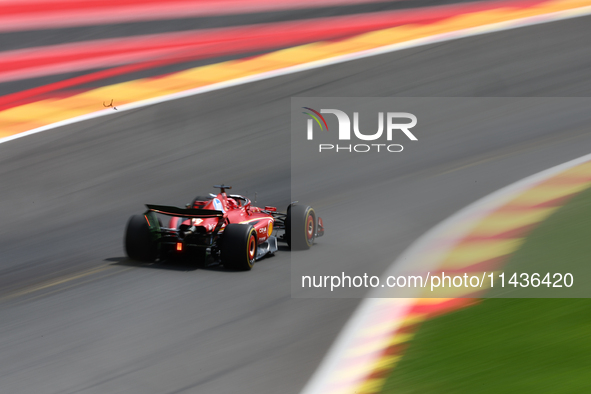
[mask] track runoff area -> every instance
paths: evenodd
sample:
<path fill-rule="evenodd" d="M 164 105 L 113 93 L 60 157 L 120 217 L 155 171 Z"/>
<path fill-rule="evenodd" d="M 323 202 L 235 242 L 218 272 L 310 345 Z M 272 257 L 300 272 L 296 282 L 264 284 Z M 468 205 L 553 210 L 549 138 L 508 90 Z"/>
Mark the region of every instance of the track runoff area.
<path fill-rule="evenodd" d="M 503 378 L 503 368 L 497 369 L 498 358 L 511 353 L 517 335 L 526 335 L 531 323 L 526 320 L 507 334 L 492 341 L 492 345 L 473 347 L 470 358 L 464 359 L 465 339 L 495 333 L 484 324 L 473 324 L 475 332 L 463 329 L 459 322 L 493 311 L 494 327 L 512 323 L 522 305 L 530 312 L 546 308 L 539 318 L 550 324 L 556 314 L 565 315 L 560 327 L 565 336 L 575 340 L 587 321 L 582 313 L 589 306 L 586 302 L 541 301 L 532 310 L 532 301 L 518 298 L 589 298 L 585 279 L 591 275 L 585 260 L 587 230 L 585 213 L 589 210 L 588 189 L 591 185 L 591 154 L 531 176 L 500 190 L 466 207 L 422 236 L 401 255 L 384 275 L 306 275 L 292 266 L 292 275 L 305 289 L 326 291 L 309 294 L 323 295 L 348 289 L 342 296 L 353 296 L 352 289 L 372 288 L 367 298 L 343 331 L 304 393 L 369 393 L 407 391 L 414 392 L 467 387 L 460 392 L 474 391 L 483 384 L 479 368 L 484 368 L 491 383 L 489 392 L 508 390 L 520 377 Z M 556 108 L 568 109 L 577 101 L 582 111 L 590 104 L 589 99 L 566 99 L 562 106 L 557 104 L 563 99 L 531 99 L 537 104 L 523 106 L 514 102 L 504 107 L 504 115 L 514 120 L 507 108 L 514 108 L 527 118 L 535 118 L 529 111 L 546 100 L 550 107 L 541 112 L 550 113 Z M 407 99 L 405 108 L 411 108 L 410 112 L 426 114 L 425 102 L 454 119 L 462 117 L 437 99 L 420 99 L 424 107 L 413 111 L 413 99 Z M 560 364 L 552 362 L 539 370 L 544 379 L 535 384 L 541 389 L 557 382 L 552 370 Z M 482 108 L 468 106 L 497 120 L 494 101 L 508 99 L 484 99 Z M 530 364 L 520 365 L 524 375 L 534 370 L 533 379 L 538 375 L 536 364 L 530 357 Z M 581 359 L 580 354 L 572 354 L 565 350 L 554 353 L 558 359 Z M 506 298 L 511 300 L 486 300 L 475 308 L 461 309 L 480 303 L 475 297 Z M 459 99 L 449 99 L 448 104 L 458 108 L 469 108 Z M 540 355 L 559 346 L 546 343 L 536 354 Z M 440 130 L 446 122 L 435 117 L 429 120 Z M 449 337 L 444 340 L 431 338 L 437 332 L 446 332 Z M 579 373 L 576 385 L 580 390 L 586 383 Z M 525 350 L 529 346 L 539 346 L 532 341 L 517 347 Z M 489 351 L 494 357 L 478 356 L 480 351 Z M 499 351 L 498 341 L 504 343 L 505 354 Z M 373 99 L 371 104 L 380 107 L 380 99 Z M 504 315 L 504 307 L 511 307 L 511 314 Z M 533 125 L 519 122 L 524 130 Z M 573 239 L 581 245 L 573 251 Z M 437 317 L 453 311 L 452 317 Z M 357 107 L 363 109 L 359 99 L 354 101 Z M 525 359 L 516 358 L 514 367 Z M 441 347 L 455 350 L 442 353 Z M 429 125 L 421 127 L 429 135 Z M 416 376 L 435 376 L 432 380 Z M 335 161 L 339 156 L 335 153 L 330 158 Z M 456 368 L 452 373 L 448 361 Z M 342 100 L 336 106 L 344 107 Z M 486 127 L 479 131 L 487 134 Z"/>
<path fill-rule="evenodd" d="M 459 390 L 463 392 L 483 391 L 483 382 L 490 382 L 484 392 L 496 392 L 515 387 L 544 389 L 558 385 L 562 361 L 571 366 L 572 388 L 579 391 L 589 388 L 580 367 L 585 351 L 560 349 L 556 342 L 542 345 L 550 334 L 551 329 L 538 333 L 525 343 L 518 338 L 539 329 L 537 322 L 548 325 L 565 337 L 580 340 L 580 333 L 589 321 L 582 313 L 589 305 L 582 300 L 547 300 L 543 302 L 521 299 L 477 301 L 476 297 L 486 294 L 495 297 L 585 297 L 582 293 L 569 292 L 578 277 L 584 281 L 586 248 L 581 231 L 589 211 L 590 156 L 585 156 L 518 182 L 468 207 L 444 222 L 416 242 L 391 266 L 411 265 L 428 251 L 436 253 L 440 267 L 424 275 L 394 276 L 394 267 L 382 277 L 336 275 L 317 278 L 321 287 L 336 289 L 341 286 L 375 288 L 347 325 L 303 393 L 380 393 Z M 388 293 L 380 288 L 404 286 L 429 289 L 415 299 L 379 299 L 371 297 L 387 297 Z M 481 377 L 478 363 L 498 365 L 508 354 L 524 354 L 513 359 L 502 368 L 492 368 Z M 497 334 L 506 325 L 513 327 L 483 346 L 479 339 Z M 557 268 L 555 262 L 563 260 L 568 255 L 570 265 Z M 582 240 L 574 253 L 568 239 Z M 442 346 L 453 351 L 443 354 L 439 350 Z M 307 283 L 313 288 L 315 278 L 310 277 Z M 591 344 L 583 340 L 580 345 L 587 349 Z M 528 387 L 524 380 L 537 382 Z M 473 327 L 473 331 L 459 329 L 467 326 Z M 564 319 L 556 324 L 556 314 Z M 557 247 L 557 239 L 563 240 L 562 246 Z M 526 379 L 516 371 L 528 374 Z"/>
<path fill-rule="evenodd" d="M 440 303 L 431 300 L 418 301 L 407 317 L 409 323 L 393 337 L 398 346 L 389 346 L 390 372 L 368 379 L 381 388 L 382 393 L 431 391 L 469 393 L 474 391 L 489 393 L 518 389 L 530 392 L 547 392 L 549 387 L 562 387 L 566 376 L 568 391 L 583 392 L 589 389 L 590 384 L 584 373 L 589 364 L 586 354 L 591 348 L 591 342 L 584 333 L 590 321 L 588 310 L 589 302 L 582 293 L 562 296 L 575 286 L 584 286 L 589 277 L 588 258 L 590 252 L 588 222 L 591 212 L 591 156 L 586 156 L 528 179 L 536 183 L 512 196 L 508 202 L 482 219 L 455 249 L 455 255 L 481 239 L 484 231 L 491 235 L 489 251 L 497 250 L 494 244 L 510 241 L 515 244 L 513 250 L 497 258 L 494 264 L 484 250 L 478 262 L 487 264 L 498 278 L 485 296 L 510 298 L 462 299 L 454 305 L 447 300 Z M 492 229 L 503 215 L 506 229 Z M 417 379 L 427 375 L 430 379 Z M 423 324 L 416 323 L 426 318 Z"/>

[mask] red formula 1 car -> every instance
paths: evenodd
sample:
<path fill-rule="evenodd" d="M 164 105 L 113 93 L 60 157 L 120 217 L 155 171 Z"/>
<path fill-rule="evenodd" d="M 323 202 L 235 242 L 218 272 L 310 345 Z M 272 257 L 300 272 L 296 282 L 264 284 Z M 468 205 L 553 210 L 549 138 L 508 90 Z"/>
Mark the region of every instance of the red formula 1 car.
<path fill-rule="evenodd" d="M 125 237 L 125 247 L 127 255 L 134 260 L 146 261 L 165 260 L 180 257 L 198 262 L 220 263 L 227 268 L 241 270 L 250 270 L 253 266 L 254 262 L 277 251 L 277 240 L 286 241 L 292 249 L 309 249 L 314 243 L 314 239 L 325 234 L 322 219 L 317 217 L 313 208 L 295 203 L 289 205 L 286 213 L 279 213 L 275 207 L 260 208 L 252 206 L 249 199 L 240 195 L 226 194 L 226 190 L 232 186 L 216 185 L 221 190 L 218 195 L 198 196 L 184 208 L 155 205 L 147 205 L 148 210 L 142 215 L 133 215 L 128 222 Z M 162 226 L 158 213 L 170 217 L 167 227 Z"/>

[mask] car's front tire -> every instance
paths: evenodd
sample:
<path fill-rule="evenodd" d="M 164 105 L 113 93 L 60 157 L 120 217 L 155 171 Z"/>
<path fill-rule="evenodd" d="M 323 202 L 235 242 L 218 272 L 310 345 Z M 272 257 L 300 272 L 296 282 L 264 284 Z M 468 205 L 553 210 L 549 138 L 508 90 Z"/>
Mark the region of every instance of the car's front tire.
<path fill-rule="evenodd" d="M 255 261 L 257 246 L 257 235 L 256 231 L 252 225 L 244 224 L 229 224 L 225 227 L 221 242 L 220 248 L 221 256 L 221 261 L 225 268 L 239 270 L 251 270 Z"/>
<path fill-rule="evenodd" d="M 288 208 L 285 224 L 285 234 L 288 245 L 293 249 L 305 250 L 310 248 L 314 243 L 317 223 L 316 216 L 314 209 L 308 206 L 291 204 Z"/>

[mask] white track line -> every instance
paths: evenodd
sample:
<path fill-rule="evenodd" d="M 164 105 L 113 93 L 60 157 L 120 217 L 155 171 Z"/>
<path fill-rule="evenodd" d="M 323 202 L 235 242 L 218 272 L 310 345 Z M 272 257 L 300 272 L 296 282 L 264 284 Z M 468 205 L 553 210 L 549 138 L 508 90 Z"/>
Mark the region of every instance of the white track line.
<path fill-rule="evenodd" d="M 524 18 L 455 31 L 395 44 L 307 63 L 267 72 L 251 76 L 239 78 L 189 90 L 118 106 L 118 111 L 107 109 L 76 117 L 37 128 L 0 139 L 0 144 L 20 138 L 64 126 L 104 116 L 117 114 L 126 111 L 218 90 L 281 76 L 328 66 L 416 47 L 468 37 L 514 29 L 522 27 L 591 15 L 591 6 L 579 8 L 542 15 Z"/>

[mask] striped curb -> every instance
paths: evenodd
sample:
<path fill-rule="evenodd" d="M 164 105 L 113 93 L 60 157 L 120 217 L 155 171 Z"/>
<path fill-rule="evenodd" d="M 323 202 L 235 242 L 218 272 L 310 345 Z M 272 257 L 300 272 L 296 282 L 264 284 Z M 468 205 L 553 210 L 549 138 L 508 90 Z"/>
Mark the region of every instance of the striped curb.
<path fill-rule="evenodd" d="M 407 25 L 371 32 L 336 42 L 321 42 L 294 47 L 247 59 L 231 61 L 191 69 L 160 77 L 146 78 L 99 88 L 66 97 L 47 99 L 7 109 L 0 113 L 0 143 L 19 136 L 30 135 L 42 128 L 56 124 L 60 125 L 110 114 L 115 114 L 127 109 L 136 108 L 139 101 L 142 106 L 239 84 L 316 68 L 413 47 L 518 27 L 591 14 L 591 0 L 551 0 L 526 8 L 507 8 L 483 12 L 475 12 L 450 18 L 429 24 Z M 119 111 L 102 109 L 103 103 L 111 100 Z"/>
<path fill-rule="evenodd" d="M 520 247 L 528 233 L 573 197 L 591 186 L 591 154 L 527 178 L 490 195 L 465 208 L 426 234 L 401 255 L 384 276 L 401 274 L 397 266 L 402 265 L 409 267 L 425 263 L 425 256 L 435 256 L 430 267 L 430 273 L 482 275 L 500 270 L 509 257 Z M 343 332 L 319 371 L 304 390 L 303 394 L 374 394 L 380 392 L 389 374 L 395 367 L 420 323 L 435 316 L 477 303 L 476 298 L 461 298 L 479 296 L 473 289 L 459 287 L 445 293 L 446 298 L 387 299 L 367 298 Z M 387 297 L 388 290 L 376 290 L 370 297 Z M 425 292 L 418 297 L 432 297 L 433 293 Z"/>
<path fill-rule="evenodd" d="M 497 209 L 475 224 L 468 234 L 449 252 L 439 268 L 439 273 L 444 272 L 450 274 L 466 273 L 479 276 L 486 272 L 499 271 L 511 255 L 519 249 L 528 233 L 573 197 L 591 186 L 591 163 L 584 163 L 563 172 L 521 193 Z M 359 394 L 379 393 L 387 377 L 400 358 L 406 342 L 412 338 L 412 331 L 419 323 L 432 317 L 465 306 L 476 303 L 474 299 L 459 298 L 451 299 L 424 299 L 418 299 L 409 312 L 404 321 L 412 323 L 404 325 L 391 335 L 387 348 L 382 349 L 382 354 L 373 366 L 371 373 L 360 387 L 355 392 Z M 468 292 L 450 292 L 457 297 L 471 296 Z"/>

